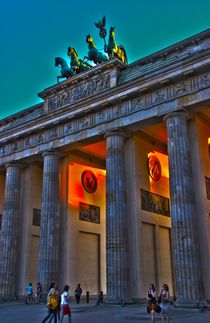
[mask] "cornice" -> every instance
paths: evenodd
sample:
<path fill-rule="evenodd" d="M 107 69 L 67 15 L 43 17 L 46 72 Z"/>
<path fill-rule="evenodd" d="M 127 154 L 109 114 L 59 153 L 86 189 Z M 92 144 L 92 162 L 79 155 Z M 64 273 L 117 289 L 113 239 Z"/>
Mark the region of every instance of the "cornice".
<path fill-rule="evenodd" d="M 199 47 L 203 41 L 209 39 L 210 35 L 210 28 L 209 28 L 204 31 L 198 33 L 192 36 L 178 42 L 162 49 L 161 50 L 154 53 L 148 55 L 136 61 L 129 65 L 131 67 L 141 64 L 152 62 L 161 58 L 165 58 L 169 56 L 176 56 L 184 53 L 198 50 L 198 51 L 202 49 Z"/>

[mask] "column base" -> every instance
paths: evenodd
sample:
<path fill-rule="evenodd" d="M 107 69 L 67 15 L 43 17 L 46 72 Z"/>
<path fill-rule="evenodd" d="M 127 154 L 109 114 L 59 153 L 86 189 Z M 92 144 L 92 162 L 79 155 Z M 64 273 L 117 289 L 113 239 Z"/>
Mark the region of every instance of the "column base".
<path fill-rule="evenodd" d="M 5 296 L 0 296 L 0 303 L 3 303 L 5 301 L 16 301 L 17 299 L 17 297 L 15 296 L 7 295 L 3 295 Z"/>
<path fill-rule="evenodd" d="M 107 305 L 105 304 L 110 305 L 120 305 L 122 306 L 134 304 L 134 300 L 131 298 L 124 298 L 126 299 L 121 298 L 123 299 L 119 298 L 114 299 L 112 298 L 104 298 L 104 304 Z"/>
<path fill-rule="evenodd" d="M 204 308 L 209 308 L 210 306 L 210 304 L 205 300 L 194 300 L 182 299 L 178 299 L 174 302 L 174 306 L 178 308 L 195 308 L 199 309 L 200 312 L 203 312 Z"/>

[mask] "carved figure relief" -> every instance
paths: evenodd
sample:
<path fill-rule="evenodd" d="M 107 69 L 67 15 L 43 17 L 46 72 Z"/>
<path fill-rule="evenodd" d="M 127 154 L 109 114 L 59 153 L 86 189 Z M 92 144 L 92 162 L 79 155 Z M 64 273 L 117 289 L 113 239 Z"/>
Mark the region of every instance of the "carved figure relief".
<path fill-rule="evenodd" d="M 145 108 L 146 104 L 145 103 L 145 96 L 141 96 L 141 97 L 136 98 L 131 101 L 131 111 L 138 111 Z"/>
<path fill-rule="evenodd" d="M 185 82 L 180 82 L 176 84 L 175 85 L 175 93 L 176 95 L 180 95 L 186 92 L 187 91 L 187 87 Z"/>
<path fill-rule="evenodd" d="M 81 99 L 82 99 L 91 95 L 96 94 L 101 91 L 110 87 L 110 78 L 109 74 L 104 74 L 104 75 L 97 77 L 93 78 L 92 80 L 81 83 L 69 89 L 69 90 L 57 95 L 50 98 L 49 97 L 48 108 L 49 111 L 53 111 L 65 105 L 74 103 Z"/>
<path fill-rule="evenodd" d="M 170 216 L 169 199 L 163 196 L 156 194 L 150 192 L 145 190 L 141 189 L 141 208 L 144 210 L 155 213 L 160 214 L 166 216 Z"/>
<path fill-rule="evenodd" d="M 210 84 L 210 78 L 208 73 L 206 73 L 201 75 L 200 74 L 199 81 L 199 87 L 202 88 L 208 87 Z"/>
<path fill-rule="evenodd" d="M 154 94 L 154 98 L 153 103 L 156 104 L 161 102 L 165 100 L 166 96 L 164 92 L 162 91 L 164 90 L 156 90 Z"/>
<path fill-rule="evenodd" d="M 69 124 L 64 126 L 64 135 L 67 135 L 73 132 L 73 123 L 71 123 Z"/>
<path fill-rule="evenodd" d="M 100 224 L 100 207 L 84 203 L 80 202 L 80 209 L 79 216 L 79 220 L 84 221 L 90 222 L 98 224 Z"/>

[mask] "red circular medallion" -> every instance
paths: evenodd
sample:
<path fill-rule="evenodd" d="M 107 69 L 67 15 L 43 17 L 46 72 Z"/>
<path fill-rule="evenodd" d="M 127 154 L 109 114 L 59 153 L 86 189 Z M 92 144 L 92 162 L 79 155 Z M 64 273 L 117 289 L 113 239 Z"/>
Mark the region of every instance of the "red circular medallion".
<path fill-rule="evenodd" d="M 148 168 L 149 176 L 155 181 L 159 181 L 161 177 L 161 165 L 159 160 L 155 155 L 151 155 L 148 159 Z"/>
<path fill-rule="evenodd" d="M 89 193 L 94 193 L 96 191 L 98 184 L 97 179 L 94 173 L 90 170 L 86 170 L 84 171 L 83 171 L 81 179 L 82 183 L 83 186 L 85 190 Z"/>

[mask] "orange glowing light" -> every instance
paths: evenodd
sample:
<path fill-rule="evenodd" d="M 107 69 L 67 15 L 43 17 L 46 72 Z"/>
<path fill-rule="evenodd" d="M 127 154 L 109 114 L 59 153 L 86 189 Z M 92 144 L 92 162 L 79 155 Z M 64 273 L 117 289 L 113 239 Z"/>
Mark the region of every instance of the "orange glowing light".
<path fill-rule="evenodd" d="M 158 159 L 159 160 L 161 165 L 162 175 L 161 177 L 165 178 L 163 177 L 169 178 L 168 160 L 168 156 L 159 152 L 155 151 L 148 153 L 148 159 L 151 155 L 155 155 Z"/>
<path fill-rule="evenodd" d="M 105 189 L 106 175 L 106 171 L 104 170 L 79 164 L 78 164 L 74 162 L 74 163 L 69 164 L 69 172 L 68 195 L 68 203 L 77 208 L 79 207 L 79 203 L 82 202 L 87 204 L 96 205 L 101 204 L 98 202 L 105 198 Z M 86 191 L 83 186 L 81 178 L 84 171 L 88 171 L 87 170 L 94 173 L 97 183 L 97 190 L 91 194 Z"/>
<path fill-rule="evenodd" d="M 82 184 L 85 190 L 89 193 L 95 193 L 96 189 L 97 189 L 98 183 L 97 179 L 94 173 L 90 170 L 84 170 L 81 177 Z"/>
<path fill-rule="evenodd" d="M 165 196 L 168 196 L 169 194 L 169 177 L 168 160 L 168 156 L 159 152 L 155 151 L 153 151 L 148 154 L 148 158 L 153 155 L 155 155 L 158 159 L 161 165 L 161 177 L 158 181 L 154 181 L 148 174 L 150 186 L 150 191 L 157 194 L 161 194 Z"/>
<path fill-rule="evenodd" d="M 161 164 L 158 158 L 154 155 L 150 155 L 148 158 L 148 168 L 149 176 L 155 181 L 159 181 L 161 177 L 162 170 L 161 169 Z"/>

